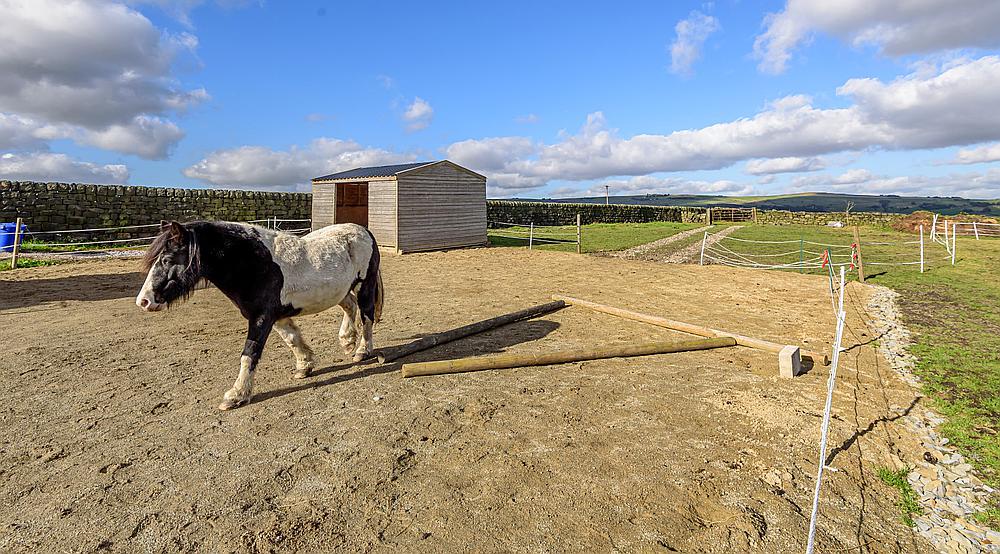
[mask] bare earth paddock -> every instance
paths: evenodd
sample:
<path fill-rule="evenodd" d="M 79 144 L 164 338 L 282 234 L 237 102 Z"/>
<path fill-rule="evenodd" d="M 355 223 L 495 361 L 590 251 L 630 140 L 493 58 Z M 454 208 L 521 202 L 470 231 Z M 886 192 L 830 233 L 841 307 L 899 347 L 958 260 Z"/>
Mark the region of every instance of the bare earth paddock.
<path fill-rule="evenodd" d="M 218 290 L 199 291 L 190 302 L 160 314 L 142 314 L 132 302 L 142 280 L 134 261 L 117 260 L 23 269 L 0 277 L 0 552 L 150 551 L 579 551 L 784 552 L 805 550 L 828 368 L 818 366 L 794 380 L 778 379 L 775 354 L 740 348 L 403 380 L 396 364 L 351 366 L 345 362 L 336 339 L 340 310 L 298 319 L 320 362 L 316 376 L 293 382 L 293 355 L 272 335 L 259 368 L 255 399 L 247 406 L 224 414 L 215 407 L 235 377 L 246 323 Z M 496 248 L 384 257 L 385 314 L 375 333 L 377 346 L 387 346 L 548 300 L 556 292 L 828 352 L 835 328 L 826 281 L 822 277 L 600 258 L 566 253 Z M 876 352 L 859 309 L 868 295 L 863 285 L 852 284 L 846 342 L 831 422 L 832 471 L 825 478 L 819 523 L 817 552 L 928 552 L 932 548 L 901 523 L 894 492 L 880 482 L 875 469 L 921 452 L 892 420 L 913 407 L 916 397 Z M 540 319 L 523 322 L 413 356 L 408 361 L 688 336 L 572 307 Z"/>

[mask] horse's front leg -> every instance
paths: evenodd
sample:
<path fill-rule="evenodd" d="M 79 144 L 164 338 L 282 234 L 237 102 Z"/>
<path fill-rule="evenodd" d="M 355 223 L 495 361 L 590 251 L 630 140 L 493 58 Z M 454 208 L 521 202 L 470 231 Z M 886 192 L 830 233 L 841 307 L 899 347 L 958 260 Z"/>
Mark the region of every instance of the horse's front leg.
<path fill-rule="evenodd" d="M 256 316 L 249 319 L 246 343 L 240 361 L 240 368 L 238 376 L 232 388 L 225 393 L 223 401 L 219 406 L 219 410 L 227 410 L 235 408 L 247 403 L 252 395 L 254 372 L 274 322 L 269 316 Z"/>

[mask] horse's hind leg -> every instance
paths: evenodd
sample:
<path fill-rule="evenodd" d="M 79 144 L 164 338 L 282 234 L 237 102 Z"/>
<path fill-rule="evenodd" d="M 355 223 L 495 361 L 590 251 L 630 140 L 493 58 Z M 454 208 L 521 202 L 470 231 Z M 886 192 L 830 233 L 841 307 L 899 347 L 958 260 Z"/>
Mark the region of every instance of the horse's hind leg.
<path fill-rule="evenodd" d="M 339 333 L 339 339 L 345 354 L 351 354 L 355 352 L 357 344 L 357 337 L 358 333 L 355 318 L 358 313 L 358 307 L 355 295 L 349 292 L 339 304 L 344 312 L 344 316 Z"/>
<path fill-rule="evenodd" d="M 359 362 L 364 360 L 370 358 L 373 352 L 373 321 L 363 314 L 359 316 L 359 323 L 361 339 L 355 352 L 353 358 L 353 362 Z"/>
<path fill-rule="evenodd" d="M 314 367 L 313 352 L 304 340 L 301 331 L 291 318 L 286 318 L 276 322 L 274 328 L 285 342 L 291 349 L 296 359 L 296 370 L 292 377 L 298 379 L 309 377 L 311 371 Z"/>

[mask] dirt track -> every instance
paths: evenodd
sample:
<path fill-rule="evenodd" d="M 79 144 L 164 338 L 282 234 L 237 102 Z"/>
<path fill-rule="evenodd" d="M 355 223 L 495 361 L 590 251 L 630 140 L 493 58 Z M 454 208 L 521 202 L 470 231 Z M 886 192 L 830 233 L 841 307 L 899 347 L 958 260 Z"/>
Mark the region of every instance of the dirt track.
<path fill-rule="evenodd" d="M 107 261 L 20 270 L 0 275 L 0 388 L 6 400 L 0 409 L 0 551 L 367 551 L 583 551 L 784 552 L 804 549 L 827 373 L 821 366 L 794 380 L 778 380 L 774 355 L 742 348 L 403 380 L 394 365 L 345 366 L 337 346 L 335 311 L 298 320 L 323 369 L 306 381 L 292 381 L 292 354 L 273 335 L 262 359 L 253 403 L 226 414 L 214 408 L 235 376 L 246 323 L 217 290 L 200 291 L 189 303 L 162 314 L 142 314 L 132 302 L 141 280 L 132 261 Z M 816 349 L 829 348 L 834 326 L 824 280 L 810 276 L 651 263 L 512 248 L 385 257 L 386 318 L 376 331 L 376 345 L 389 345 L 546 300 L 554 291 Z M 874 469 L 921 451 L 890 421 L 915 403 L 913 392 L 896 377 L 870 346 L 854 346 L 843 358 L 831 429 L 832 467 L 824 486 L 817 551 L 924 552 L 931 548 L 899 522 L 893 492 L 879 482 Z M 638 337 L 682 337 L 675 333 L 573 308 L 411 357 L 415 360 L 634 340 Z M 852 309 L 850 323 L 861 341 L 873 341 Z M 861 287 L 850 289 L 859 302 L 866 293 Z"/>

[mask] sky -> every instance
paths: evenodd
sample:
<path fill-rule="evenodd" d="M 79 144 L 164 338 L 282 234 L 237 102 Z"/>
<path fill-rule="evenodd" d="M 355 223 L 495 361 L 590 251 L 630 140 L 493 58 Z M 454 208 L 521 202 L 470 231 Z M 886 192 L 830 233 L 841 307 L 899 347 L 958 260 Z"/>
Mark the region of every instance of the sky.
<path fill-rule="evenodd" d="M 488 176 L 488 196 L 538 198 L 612 194 L 686 194 L 769 195 L 812 191 L 1000 198 L 1000 15 L 996 0 L 823 0 L 682 2 L 678 1 L 338 2 L 319 0 L 0 0 L 0 179 L 268 190 L 308 190 L 311 177 L 363 166 L 447 158 Z"/>

